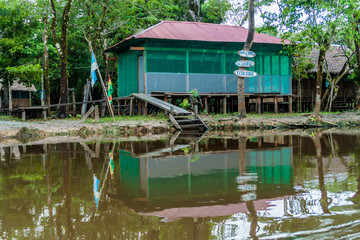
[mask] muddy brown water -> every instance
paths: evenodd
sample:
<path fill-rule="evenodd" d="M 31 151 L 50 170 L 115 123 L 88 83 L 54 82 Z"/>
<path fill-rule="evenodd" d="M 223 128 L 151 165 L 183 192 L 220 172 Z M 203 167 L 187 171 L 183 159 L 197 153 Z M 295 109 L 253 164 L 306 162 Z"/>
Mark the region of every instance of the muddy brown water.
<path fill-rule="evenodd" d="M 17 145 L 0 148 L 0 239 L 286 239 L 335 239 L 339 238 L 360 239 L 360 135 L 338 134 L 314 134 L 306 136 L 292 135 L 272 135 L 232 139 L 223 139 L 188 135 L 166 140 L 146 141 L 78 142 L 41 145 Z"/>

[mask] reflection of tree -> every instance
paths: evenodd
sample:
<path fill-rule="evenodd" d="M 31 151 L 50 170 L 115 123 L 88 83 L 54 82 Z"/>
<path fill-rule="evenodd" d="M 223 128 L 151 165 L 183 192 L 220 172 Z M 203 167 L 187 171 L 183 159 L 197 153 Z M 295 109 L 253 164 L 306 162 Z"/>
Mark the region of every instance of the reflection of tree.
<path fill-rule="evenodd" d="M 314 144 L 316 152 L 317 162 L 317 166 L 319 178 L 319 188 L 321 192 L 321 198 L 320 202 L 323 212 L 329 214 L 330 212 L 328 208 L 331 202 L 331 198 L 328 198 L 324 180 L 323 163 L 322 154 L 321 143 L 320 138 L 321 140 L 321 134 L 320 132 L 316 132 L 312 137 Z"/>
<path fill-rule="evenodd" d="M 251 220 L 250 233 L 250 237 L 256 240 L 259 238 L 256 235 L 258 224 L 258 220 L 257 211 L 255 210 L 255 206 L 253 200 L 246 202 L 246 206 L 250 214 L 249 215 Z"/>

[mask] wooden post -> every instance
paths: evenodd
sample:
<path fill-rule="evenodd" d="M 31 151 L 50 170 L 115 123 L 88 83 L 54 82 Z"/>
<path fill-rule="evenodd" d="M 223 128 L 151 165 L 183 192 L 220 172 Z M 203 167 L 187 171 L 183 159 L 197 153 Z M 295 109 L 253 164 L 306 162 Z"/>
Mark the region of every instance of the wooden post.
<path fill-rule="evenodd" d="M 148 106 L 148 102 L 144 102 L 144 113 L 143 111 L 144 116 L 147 116 L 148 114 L 148 110 L 147 112 Z"/>
<path fill-rule="evenodd" d="M 75 99 L 74 88 L 72 90 L 72 95 L 71 93 L 73 102 L 74 103 L 77 101 Z M 73 104 L 73 116 L 76 117 L 76 106 L 77 105 Z"/>
<path fill-rule="evenodd" d="M 205 110 L 207 114 L 209 113 L 208 102 L 208 97 L 205 97 L 204 102 L 205 106 Z"/>
<path fill-rule="evenodd" d="M 195 119 L 198 119 L 198 106 L 199 105 L 195 104 L 194 109 L 194 113 Z"/>
<path fill-rule="evenodd" d="M 275 114 L 278 114 L 278 104 L 277 97 L 274 97 L 274 110 Z"/>
<path fill-rule="evenodd" d="M 26 121 L 26 113 L 24 109 L 22 112 L 22 121 Z"/>
<path fill-rule="evenodd" d="M 132 98 L 130 98 L 130 107 L 129 112 L 130 110 L 130 116 L 133 116 L 134 112 L 134 99 Z"/>
<path fill-rule="evenodd" d="M 258 107 L 257 105 L 258 110 L 258 114 L 261 114 L 262 112 L 262 108 L 261 97 L 259 97 L 261 96 L 257 97 L 257 103 Z"/>
<path fill-rule="evenodd" d="M 46 120 L 47 114 L 47 109 L 45 109 L 42 111 L 43 115 L 43 120 Z"/>
<path fill-rule="evenodd" d="M 84 103 L 82 105 L 81 116 L 84 116 L 86 112 L 87 108 L 87 104 L 86 102 L 88 101 L 90 90 L 90 83 L 88 80 L 87 83 L 84 88 L 84 94 L 83 101 Z"/>
<path fill-rule="evenodd" d="M 97 70 L 100 80 L 104 95 L 105 96 L 107 105 L 111 114 L 113 118 L 114 123 L 115 121 L 115 119 L 112 107 L 111 106 L 107 93 L 102 77 L 101 73 L 100 72 L 99 67 L 97 67 Z M 93 54 L 95 59 L 96 64 L 97 63 L 96 59 L 95 54 Z M 90 43 L 91 52 L 93 53 L 93 51 Z"/>
<path fill-rule="evenodd" d="M 121 101 L 119 100 L 117 100 L 118 108 L 118 116 L 122 115 L 121 114 Z"/>
<path fill-rule="evenodd" d="M 227 112 L 227 100 L 225 96 L 223 99 L 223 114 L 226 114 Z"/>
<path fill-rule="evenodd" d="M 9 96 L 9 104 L 8 107 L 9 105 L 9 110 L 12 110 L 12 93 L 11 89 L 10 82 L 8 82 L 8 86 Z"/>
<path fill-rule="evenodd" d="M 293 101 L 292 97 L 293 96 L 289 96 L 289 113 L 292 113 L 292 99 Z"/>
<path fill-rule="evenodd" d="M 98 122 L 99 120 L 99 109 L 97 104 L 95 107 L 95 121 Z"/>

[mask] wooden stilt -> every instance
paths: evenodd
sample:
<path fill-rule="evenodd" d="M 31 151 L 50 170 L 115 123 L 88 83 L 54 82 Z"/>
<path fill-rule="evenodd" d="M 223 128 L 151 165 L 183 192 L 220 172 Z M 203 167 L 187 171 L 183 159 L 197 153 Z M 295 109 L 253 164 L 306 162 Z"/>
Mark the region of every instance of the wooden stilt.
<path fill-rule="evenodd" d="M 292 102 L 293 98 L 292 100 L 292 96 L 287 97 L 289 98 L 289 113 L 292 113 L 292 104 L 293 106 Z"/>
<path fill-rule="evenodd" d="M 227 99 L 225 96 L 223 99 L 223 114 L 226 114 L 227 112 Z"/>
<path fill-rule="evenodd" d="M 146 102 L 144 102 L 144 116 L 147 116 L 148 114 L 148 103 Z"/>
<path fill-rule="evenodd" d="M 134 108 L 135 110 L 134 105 L 134 99 L 132 98 L 130 98 L 130 110 L 129 108 L 130 112 L 130 116 L 133 116 L 134 114 Z"/>
<path fill-rule="evenodd" d="M 257 111 L 258 109 L 258 114 L 261 114 L 262 112 L 262 108 L 261 97 L 257 97 L 257 109 L 258 107 Z"/>
<path fill-rule="evenodd" d="M 208 97 L 206 97 L 204 98 L 205 110 L 208 115 L 209 111 L 208 102 Z"/>
<path fill-rule="evenodd" d="M 275 114 L 278 114 L 278 104 L 277 97 L 274 97 L 274 110 Z"/>

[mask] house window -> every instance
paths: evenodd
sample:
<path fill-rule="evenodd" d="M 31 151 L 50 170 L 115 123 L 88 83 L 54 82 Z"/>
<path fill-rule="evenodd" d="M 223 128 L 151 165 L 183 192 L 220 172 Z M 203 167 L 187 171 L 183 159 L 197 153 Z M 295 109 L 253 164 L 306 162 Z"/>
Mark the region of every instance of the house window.
<path fill-rule="evenodd" d="M 192 73 L 204 73 L 221 74 L 223 73 L 222 69 L 223 69 L 222 65 L 223 61 L 222 62 L 223 57 L 223 53 L 195 52 L 189 52 L 189 72 Z"/>
<path fill-rule="evenodd" d="M 147 67 L 147 72 L 163 72 L 182 73 L 186 73 L 186 52 L 184 51 L 156 51 L 148 50 L 150 51 L 146 51 Z"/>
<path fill-rule="evenodd" d="M 29 98 L 29 92 L 27 91 L 12 91 L 12 98 Z"/>

